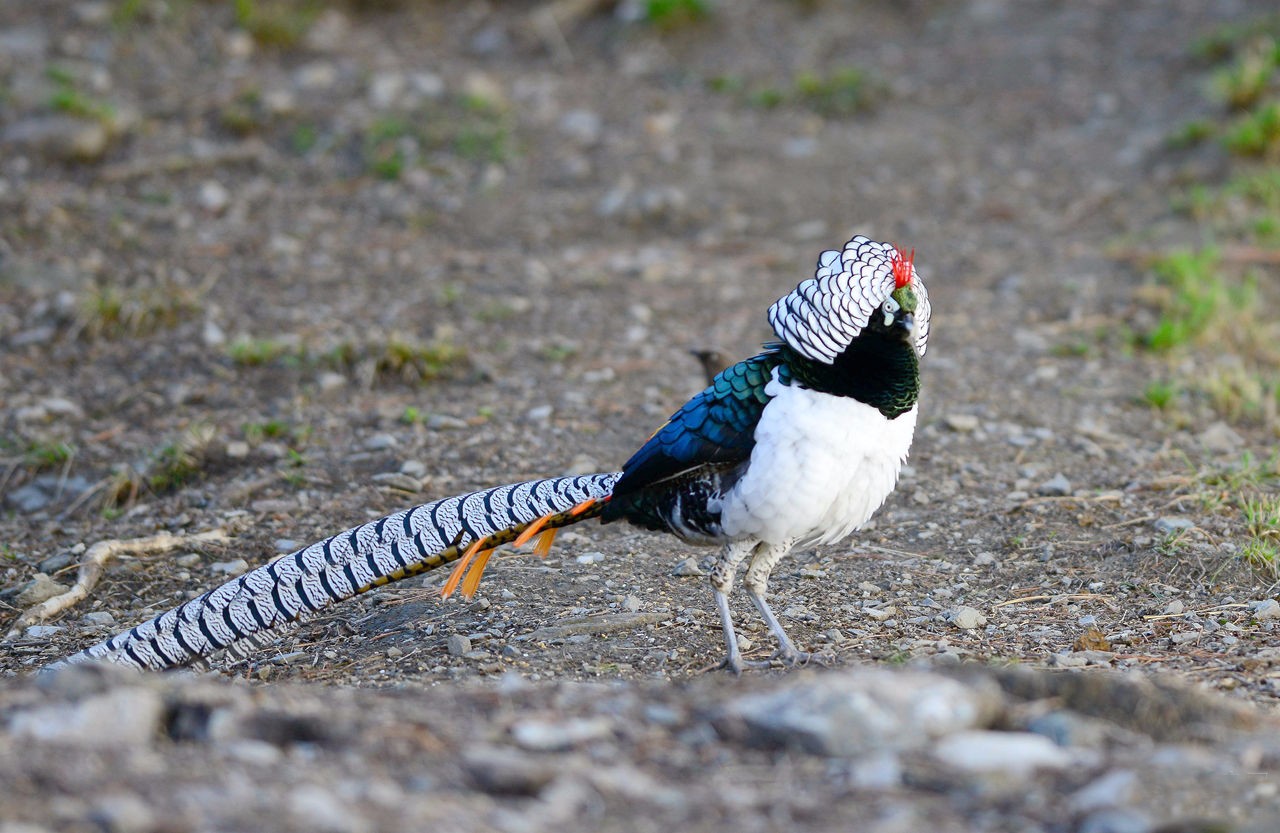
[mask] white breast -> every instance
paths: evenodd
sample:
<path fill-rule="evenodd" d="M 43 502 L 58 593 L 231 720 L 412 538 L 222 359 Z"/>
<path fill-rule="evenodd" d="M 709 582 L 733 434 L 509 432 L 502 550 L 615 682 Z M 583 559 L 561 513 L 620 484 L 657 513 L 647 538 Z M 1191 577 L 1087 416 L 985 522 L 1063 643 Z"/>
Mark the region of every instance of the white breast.
<path fill-rule="evenodd" d="M 855 400 L 781 384 L 776 375 L 765 391 L 773 398 L 764 409 L 755 433 L 756 441 L 745 476 L 724 496 L 722 522 L 725 533 L 732 538 L 751 536 L 773 544 L 799 538 L 801 545 L 836 542 L 866 522 L 894 488 L 902 462 L 908 453 L 917 417 L 917 406 L 890 421 L 876 409 Z"/>

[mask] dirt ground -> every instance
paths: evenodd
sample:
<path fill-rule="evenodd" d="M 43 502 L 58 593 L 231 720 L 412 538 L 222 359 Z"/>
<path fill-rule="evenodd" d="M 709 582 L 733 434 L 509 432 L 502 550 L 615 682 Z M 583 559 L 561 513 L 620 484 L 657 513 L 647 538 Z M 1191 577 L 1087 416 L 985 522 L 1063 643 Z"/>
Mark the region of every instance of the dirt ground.
<path fill-rule="evenodd" d="M 1277 586 L 1239 560 L 1239 524 L 1188 486 L 1188 472 L 1271 455 L 1275 435 L 1260 426 L 1162 418 L 1140 399 L 1158 361 L 1106 338 L 1145 314 L 1135 291 L 1149 278 L 1118 251 L 1197 240 L 1197 229 L 1169 207 L 1173 187 L 1222 169 L 1219 149 L 1171 150 L 1165 138 L 1211 106 L 1189 44 L 1216 26 L 1267 12 L 1268 2 L 737 2 L 704 20 L 662 28 L 626 19 L 628 3 L 547 23 L 566 3 L 336 4 L 281 32 L 222 3 L 0 2 L 0 455 L 0 586 L 23 591 L 39 570 L 68 585 L 84 548 L 104 539 L 228 529 L 231 542 L 118 561 L 81 605 L 0 647 L 2 713 L 101 690 L 150 692 L 168 704 L 220 702 L 288 724 L 280 743 L 248 730 L 216 754 L 178 734 L 133 749 L 27 746 L 12 720 L 2 742 L 24 760 L 0 766 L 0 830 L 485 829 L 778 829 L 1136 831 L 1205 816 L 1225 825 L 1165 829 L 1274 829 L 1277 751 L 1210 779 L 1184 760 L 1139 799 L 1147 827 L 1104 822 L 1058 801 L 1099 775 L 1096 761 L 1031 783 L 970 782 L 907 760 L 906 777 L 885 791 L 804 750 L 763 751 L 716 730 L 715 704 L 861 668 L 1067 668 L 1045 676 L 1151 677 L 1212 694 L 1223 710 L 1247 709 L 1254 741 L 1274 744 L 1280 691 L 1280 616 L 1265 615 Z M 705 580 L 676 565 L 711 555 L 638 530 L 584 525 L 562 533 L 549 559 L 500 559 L 473 602 L 438 600 L 439 574 L 380 590 L 308 625 L 227 676 L 38 686 L 27 673 L 217 584 L 238 569 L 412 503 L 526 477 L 613 469 L 706 379 L 691 349 L 745 357 L 769 336 L 763 310 L 855 232 L 913 248 L 935 310 L 916 443 L 899 488 L 865 533 L 783 563 L 771 584 L 777 608 L 796 641 L 823 654 L 824 667 L 727 679 L 712 670 L 723 648 Z M 525 761 L 460 760 L 470 738 L 492 745 L 529 715 L 594 720 L 618 729 L 604 748 L 586 739 L 530 776 Z M 856 101 L 802 94 L 795 77 L 847 66 L 871 73 Z M 195 794 L 216 781 L 224 793 L 294 796 L 290 814 Z M 756 659 L 773 649 L 742 598 L 735 609 Z M 1184 739 L 1148 731 L 1124 753 L 1151 764 L 1151 746 Z M 475 773 L 495 768 L 520 783 L 500 790 Z M 6 631 L 25 604 L 10 592 L 0 613 Z M 1196 738 L 1229 759 L 1238 737 Z M 428 810 L 397 816 L 407 792 Z"/>

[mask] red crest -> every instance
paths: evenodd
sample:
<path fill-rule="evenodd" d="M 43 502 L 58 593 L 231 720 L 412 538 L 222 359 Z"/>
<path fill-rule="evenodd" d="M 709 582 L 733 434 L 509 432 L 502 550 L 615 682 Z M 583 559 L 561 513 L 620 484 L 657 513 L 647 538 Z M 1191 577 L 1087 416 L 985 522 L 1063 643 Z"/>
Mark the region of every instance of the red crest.
<path fill-rule="evenodd" d="M 892 262 L 893 273 L 895 280 L 895 288 L 901 288 L 912 283 L 914 272 L 913 264 L 915 252 L 913 248 L 909 254 L 903 249 L 895 247 L 895 255 Z"/>

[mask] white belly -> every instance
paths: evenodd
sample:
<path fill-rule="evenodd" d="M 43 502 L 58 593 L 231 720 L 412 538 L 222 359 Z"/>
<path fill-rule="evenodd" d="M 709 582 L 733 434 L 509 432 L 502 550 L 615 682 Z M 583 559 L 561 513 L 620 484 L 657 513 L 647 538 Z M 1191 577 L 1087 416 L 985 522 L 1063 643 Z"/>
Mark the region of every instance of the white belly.
<path fill-rule="evenodd" d="M 894 488 L 902 462 L 908 453 L 917 417 L 917 406 L 890 421 L 872 407 L 851 399 L 780 384 L 775 377 L 765 391 L 773 397 L 765 408 L 755 432 L 756 442 L 747 472 L 723 498 L 722 523 L 725 534 L 731 538 L 754 537 L 773 544 L 798 539 L 801 546 L 837 541 L 865 523 Z"/>

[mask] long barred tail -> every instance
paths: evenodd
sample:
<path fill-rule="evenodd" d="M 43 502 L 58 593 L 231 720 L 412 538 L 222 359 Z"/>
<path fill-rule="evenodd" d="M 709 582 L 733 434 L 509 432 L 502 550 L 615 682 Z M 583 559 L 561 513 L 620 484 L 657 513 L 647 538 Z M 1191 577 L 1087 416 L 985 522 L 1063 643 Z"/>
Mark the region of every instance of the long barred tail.
<path fill-rule="evenodd" d="M 619 472 L 545 479 L 501 486 L 427 503 L 366 523 L 283 556 L 58 663 L 106 660 L 143 669 L 158 670 L 207 661 L 225 651 L 236 660 L 281 636 L 285 631 L 334 603 L 349 599 L 376 587 L 456 562 L 460 565 L 446 587 L 446 595 L 462 581 L 463 593 L 473 593 L 491 550 L 505 543 L 522 543 L 538 531 L 543 534 L 538 551 L 543 554 L 555 529 L 598 515 L 620 476 Z"/>

